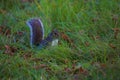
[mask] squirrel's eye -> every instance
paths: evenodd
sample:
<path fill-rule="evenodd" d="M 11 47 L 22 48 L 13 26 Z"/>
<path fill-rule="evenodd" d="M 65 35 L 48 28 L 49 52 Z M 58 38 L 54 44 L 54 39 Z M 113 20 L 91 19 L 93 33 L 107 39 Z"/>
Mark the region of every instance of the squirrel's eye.
<path fill-rule="evenodd" d="M 56 36 L 58 36 L 58 33 L 56 32 L 53 34 Z"/>
<path fill-rule="evenodd" d="M 57 35 L 57 33 L 53 33 L 56 35 Z"/>

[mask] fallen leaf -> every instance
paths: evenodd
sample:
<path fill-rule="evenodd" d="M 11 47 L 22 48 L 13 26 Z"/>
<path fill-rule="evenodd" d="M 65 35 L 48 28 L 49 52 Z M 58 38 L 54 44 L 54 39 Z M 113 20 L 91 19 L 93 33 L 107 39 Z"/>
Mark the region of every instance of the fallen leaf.
<path fill-rule="evenodd" d="M 100 39 L 100 36 L 95 36 L 95 39 Z"/>
<path fill-rule="evenodd" d="M 8 36 L 12 35 L 11 34 L 11 30 L 5 26 L 1 25 L 0 26 L 0 34 Z"/>
<path fill-rule="evenodd" d="M 68 67 L 64 68 L 64 71 L 68 73 L 71 73 L 72 72 L 71 68 L 66 68 Z"/>
<path fill-rule="evenodd" d="M 120 28 L 113 28 L 113 29 L 115 32 L 119 32 L 120 30 Z"/>
<path fill-rule="evenodd" d="M 118 15 L 112 15 L 112 20 L 116 22 L 117 20 L 118 22 L 119 16 Z"/>
<path fill-rule="evenodd" d="M 74 73 L 77 74 L 82 74 L 88 76 L 89 74 L 88 70 L 85 69 L 81 67 L 74 69 Z"/>
<path fill-rule="evenodd" d="M 70 45 L 71 46 L 76 49 L 78 49 L 77 46 L 73 43 L 73 39 L 72 41 L 69 36 L 63 32 L 61 32 L 60 35 L 63 40 L 67 41 Z"/>
<path fill-rule="evenodd" d="M 22 36 L 24 35 L 24 32 L 22 31 L 20 31 L 16 33 L 17 35 Z"/>
<path fill-rule="evenodd" d="M 7 36 L 9 36 L 11 34 L 11 30 L 10 29 L 6 29 L 5 33 L 3 33 Z"/>
<path fill-rule="evenodd" d="M 78 74 L 75 74 L 73 75 L 74 79 L 72 80 L 83 80 L 79 77 L 82 77 Z"/>
<path fill-rule="evenodd" d="M 43 61 L 43 59 L 41 58 L 33 58 L 32 61 L 39 62 L 39 61 Z"/>
<path fill-rule="evenodd" d="M 7 13 L 7 11 L 2 9 L 0 9 L 0 13 L 5 14 Z"/>
<path fill-rule="evenodd" d="M 5 45 L 5 49 L 6 49 L 4 53 L 9 55 L 13 56 L 15 52 L 17 49 L 14 48 L 9 46 L 10 45 Z"/>
<path fill-rule="evenodd" d="M 107 65 L 104 63 L 102 63 L 100 64 L 101 68 L 106 68 Z"/>
<path fill-rule="evenodd" d="M 4 26 L 0 25 L 0 34 L 3 34 L 3 30 Z"/>
<path fill-rule="evenodd" d="M 51 72 L 52 70 L 50 67 L 46 67 L 45 69 L 46 71 Z"/>
<path fill-rule="evenodd" d="M 2 28 L 0 26 L 0 33 L 2 33 Z"/>
<path fill-rule="evenodd" d="M 111 43 L 109 45 L 112 49 L 116 49 L 116 46 Z"/>
<path fill-rule="evenodd" d="M 44 64 L 42 64 L 32 67 L 37 70 L 40 69 L 48 67 L 48 66 Z"/>
<path fill-rule="evenodd" d="M 68 37 L 70 36 L 66 35 L 63 31 L 61 34 L 62 39 L 66 41 L 71 44 L 72 43 L 74 42 Z"/>
<path fill-rule="evenodd" d="M 120 32 L 120 28 L 113 28 L 114 33 L 114 37 L 116 40 L 119 32 Z"/>
<path fill-rule="evenodd" d="M 89 37 L 90 37 L 94 40 L 99 40 L 100 38 L 100 36 L 99 35 L 93 36 L 95 35 L 89 35 Z"/>
<path fill-rule="evenodd" d="M 40 67 L 42 68 L 49 67 L 47 65 L 43 64 L 41 64 Z"/>
<path fill-rule="evenodd" d="M 76 64 L 72 64 L 72 69 L 74 70 L 76 68 Z"/>
<path fill-rule="evenodd" d="M 83 73 L 85 71 L 81 66 L 79 69 L 80 73 Z"/>
<path fill-rule="evenodd" d="M 79 33 L 81 35 L 82 35 L 86 32 L 84 30 L 80 30 Z"/>
<path fill-rule="evenodd" d="M 27 53 L 23 55 L 23 58 L 26 59 L 31 58 L 32 54 L 31 53 Z"/>
<path fill-rule="evenodd" d="M 92 21 L 92 22 L 96 22 L 100 19 L 96 17 L 97 18 L 93 18 Z"/>
<path fill-rule="evenodd" d="M 90 43 L 86 41 L 85 44 L 87 47 L 91 44 Z"/>

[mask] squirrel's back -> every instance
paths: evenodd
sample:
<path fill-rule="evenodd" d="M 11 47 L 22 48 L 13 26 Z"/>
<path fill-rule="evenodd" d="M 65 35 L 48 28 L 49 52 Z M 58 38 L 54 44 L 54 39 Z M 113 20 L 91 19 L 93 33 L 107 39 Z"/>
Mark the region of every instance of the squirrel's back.
<path fill-rule="evenodd" d="M 31 19 L 27 21 L 27 25 L 29 26 L 31 35 L 31 42 L 30 40 L 31 44 L 32 45 L 36 45 L 36 46 L 40 44 L 40 43 L 44 38 L 44 29 L 43 24 L 40 19 L 36 18 L 32 19 Z"/>

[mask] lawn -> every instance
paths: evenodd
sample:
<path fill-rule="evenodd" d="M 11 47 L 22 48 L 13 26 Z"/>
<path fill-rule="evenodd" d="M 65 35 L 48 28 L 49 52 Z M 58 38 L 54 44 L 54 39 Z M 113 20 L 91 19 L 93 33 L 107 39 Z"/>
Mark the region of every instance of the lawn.
<path fill-rule="evenodd" d="M 5 0 L 1 0 L 0 3 L 0 80 L 120 80 L 120 0 Z M 40 50 L 35 48 L 31 48 L 30 43 L 30 28 L 26 25 L 26 21 L 32 18 L 41 18 L 44 25 L 45 31 L 45 37 L 50 33 L 52 29 L 57 29 L 60 35 L 59 38 L 59 44 L 53 47 L 49 46 L 44 49 Z"/>

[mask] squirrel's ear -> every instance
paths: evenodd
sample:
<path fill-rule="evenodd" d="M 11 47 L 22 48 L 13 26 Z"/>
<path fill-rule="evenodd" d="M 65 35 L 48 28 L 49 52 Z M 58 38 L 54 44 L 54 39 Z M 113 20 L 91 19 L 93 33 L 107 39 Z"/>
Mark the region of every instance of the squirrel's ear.
<path fill-rule="evenodd" d="M 58 32 L 58 30 L 56 29 L 52 29 L 52 32 Z"/>

